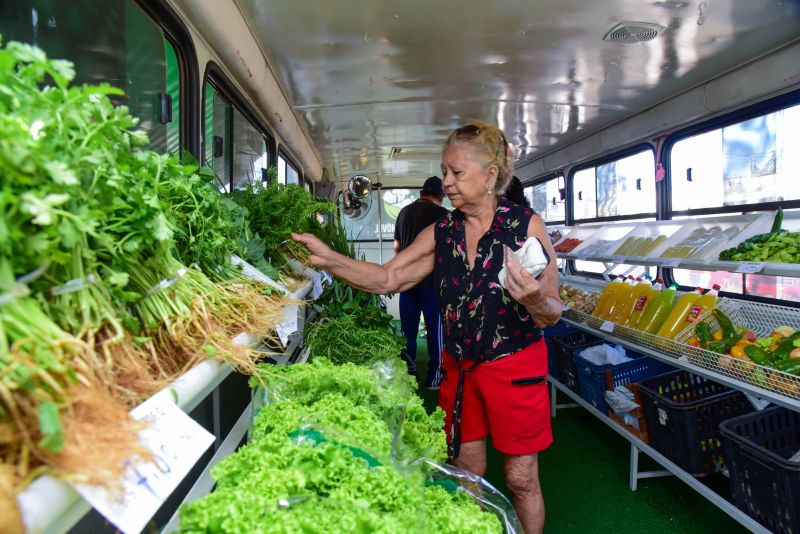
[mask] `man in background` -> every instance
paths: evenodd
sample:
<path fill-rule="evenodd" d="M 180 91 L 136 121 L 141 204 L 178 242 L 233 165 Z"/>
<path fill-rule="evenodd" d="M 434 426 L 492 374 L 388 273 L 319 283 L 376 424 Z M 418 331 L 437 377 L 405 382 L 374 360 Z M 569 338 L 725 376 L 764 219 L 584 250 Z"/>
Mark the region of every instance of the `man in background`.
<path fill-rule="evenodd" d="M 408 365 L 410 374 L 416 375 L 416 353 L 420 314 L 422 314 L 427 332 L 427 345 L 429 356 L 428 372 L 425 382 L 425 387 L 433 390 L 438 389 L 441 379 L 440 369 L 442 345 L 440 330 L 440 320 L 437 299 L 431 275 L 412 288 L 400 294 L 399 307 L 402 330 L 406 338 L 406 347 L 402 355 Z M 395 224 L 394 245 L 395 252 L 399 252 L 409 246 L 416 238 L 419 233 L 442 217 L 448 214 L 448 210 L 440 206 L 444 196 L 442 181 L 439 177 L 433 176 L 425 181 L 420 192 L 420 198 L 403 208 L 399 213 Z"/>

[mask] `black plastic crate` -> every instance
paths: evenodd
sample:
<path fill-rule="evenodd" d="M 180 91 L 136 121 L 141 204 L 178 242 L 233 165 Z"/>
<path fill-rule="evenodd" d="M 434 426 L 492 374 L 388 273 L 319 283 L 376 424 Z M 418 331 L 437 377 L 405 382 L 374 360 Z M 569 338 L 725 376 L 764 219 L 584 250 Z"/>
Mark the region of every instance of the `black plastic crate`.
<path fill-rule="evenodd" d="M 733 499 L 738 507 L 773 532 L 783 534 L 800 533 L 800 461 L 788 460 L 800 451 L 800 413 L 776 406 L 763 411 L 726 420 L 720 425 L 729 469 Z"/>
<path fill-rule="evenodd" d="M 602 343 L 603 340 L 591 334 L 581 331 L 577 331 L 552 337 L 559 371 L 558 379 L 561 383 L 567 386 L 575 392 L 580 394 L 580 385 L 576 368 L 573 356 L 574 353 L 590 346 Z"/>
<path fill-rule="evenodd" d="M 543 329 L 543 333 L 548 354 L 548 374 L 559 380 L 560 378 L 558 362 L 556 356 L 556 350 L 553 341 L 553 337 L 578 331 L 573 327 L 561 322 L 560 322 L 553 326 Z"/>
<path fill-rule="evenodd" d="M 677 371 L 641 381 L 639 388 L 650 440 L 650 445 L 687 472 L 695 476 L 705 475 L 721 470 L 725 465 L 719 425 L 723 420 L 750 412 L 754 409 L 742 393 L 687 371 Z"/>

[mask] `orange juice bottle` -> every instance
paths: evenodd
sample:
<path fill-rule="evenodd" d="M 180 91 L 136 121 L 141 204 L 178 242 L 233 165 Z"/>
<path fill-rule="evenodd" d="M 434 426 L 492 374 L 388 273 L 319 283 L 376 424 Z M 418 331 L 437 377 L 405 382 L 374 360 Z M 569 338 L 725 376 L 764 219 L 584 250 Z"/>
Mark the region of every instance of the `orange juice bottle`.
<path fill-rule="evenodd" d="M 677 286 L 673 284 L 671 287 L 662 291 L 648 303 L 644 311 L 637 324 L 637 329 L 648 333 L 653 334 L 658 330 L 666 319 L 672 309 L 677 292 Z"/>
<path fill-rule="evenodd" d="M 634 284 L 634 280 L 632 275 L 628 275 L 628 276 L 621 288 L 617 292 L 614 298 L 609 300 L 604 314 L 599 317 L 602 319 L 607 320 L 611 320 L 619 310 L 618 305 L 622 303 Z"/>
<path fill-rule="evenodd" d="M 688 326 L 696 321 L 707 311 L 716 305 L 720 288 L 719 284 L 714 284 L 710 290 L 696 300 L 694 304 L 689 310 L 675 335 L 675 336 Z"/>
<path fill-rule="evenodd" d="M 703 293 L 703 288 L 697 287 L 694 292 L 686 293 L 680 297 L 675 305 L 655 335 L 671 339 L 684 327 L 685 318 L 691 308 Z"/>
<path fill-rule="evenodd" d="M 621 295 L 614 308 L 614 314 L 608 319 L 618 324 L 621 324 L 629 317 L 639 292 L 644 290 L 643 283 L 647 283 L 640 277 L 636 277 L 634 284 Z"/>
<path fill-rule="evenodd" d="M 610 300 L 616 297 L 617 292 L 623 287 L 624 277 L 620 276 L 612 275 L 612 278 L 609 284 L 603 289 L 592 314 L 595 317 L 600 318 L 605 312 Z"/>
<path fill-rule="evenodd" d="M 636 328 L 639 320 L 641 317 L 649 302 L 658 295 L 663 288 L 664 279 L 658 278 L 653 285 L 647 285 L 643 291 L 638 296 L 634 304 L 632 311 L 630 315 L 624 324 L 625 327 Z"/>

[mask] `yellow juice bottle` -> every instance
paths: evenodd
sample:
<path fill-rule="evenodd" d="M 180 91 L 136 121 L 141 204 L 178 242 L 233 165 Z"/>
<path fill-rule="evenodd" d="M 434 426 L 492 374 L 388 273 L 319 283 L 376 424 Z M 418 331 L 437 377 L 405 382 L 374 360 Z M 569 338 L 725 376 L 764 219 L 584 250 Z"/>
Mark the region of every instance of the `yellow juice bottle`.
<path fill-rule="evenodd" d="M 698 299 L 702 295 L 703 289 L 698 287 L 693 292 L 682 295 L 677 302 L 657 332 L 656 335 L 670 339 L 672 339 L 683 326 L 685 319 L 691 308 Z"/>
<path fill-rule="evenodd" d="M 626 278 L 621 288 L 618 289 L 614 298 L 609 300 L 604 314 L 600 316 L 601 319 L 610 320 L 618 313 L 618 306 L 625 298 L 627 294 L 631 289 L 634 283 L 633 275 L 628 275 L 627 280 Z"/>
<path fill-rule="evenodd" d="M 672 339 L 687 327 L 698 320 L 706 312 L 716 305 L 720 288 L 719 284 L 714 284 L 710 290 L 698 298 L 691 307 L 680 324 L 676 332 L 672 335 Z"/>
<path fill-rule="evenodd" d="M 677 285 L 672 285 L 671 287 L 662 291 L 648 303 L 637 325 L 637 329 L 648 333 L 653 334 L 659 329 L 672 309 L 677 291 Z"/>
<path fill-rule="evenodd" d="M 658 278 L 653 285 L 646 286 L 643 292 L 639 294 L 634 304 L 632 312 L 624 324 L 625 327 L 636 328 L 639 320 L 641 317 L 649 302 L 658 295 L 663 288 L 664 279 Z"/>
<path fill-rule="evenodd" d="M 623 292 L 615 305 L 613 315 L 608 319 L 618 324 L 621 324 L 629 317 L 639 292 L 643 291 L 644 287 L 642 287 L 644 280 L 640 277 L 635 279 L 633 284 Z"/>
<path fill-rule="evenodd" d="M 592 314 L 595 317 L 600 318 L 605 312 L 611 298 L 615 298 L 617 291 L 623 287 L 624 281 L 624 277 L 621 276 L 617 277 L 613 274 L 611 281 L 602 291 Z"/>

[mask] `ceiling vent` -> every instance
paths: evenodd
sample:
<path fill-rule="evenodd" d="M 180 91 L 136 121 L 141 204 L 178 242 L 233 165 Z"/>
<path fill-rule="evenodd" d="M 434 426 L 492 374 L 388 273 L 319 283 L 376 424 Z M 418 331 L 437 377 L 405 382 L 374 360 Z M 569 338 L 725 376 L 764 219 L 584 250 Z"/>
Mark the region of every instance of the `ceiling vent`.
<path fill-rule="evenodd" d="M 633 22 L 628 21 L 621 22 L 608 31 L 602 40 L 622 44 L 632 44 L 643 43 L 652 40 L 665 30 L 665 27 L 658 24 L 641 22 Z"/>
<path fill-rule="evenodd" d="M 402 148 L 398 147 L 392 147 L 388 158 L 390 160 L 394 160 L 399 159 L 400 153 L 402 152 Z"/>
<path fill-rule="evenodd" d="M 438 160 L 441 155 L 441 147 L 437 144 L 431 145 L 411 146 L 399 147 L 395 146 L 390 149 L 388 159 L 394 161 L 403 161 Z"/>

